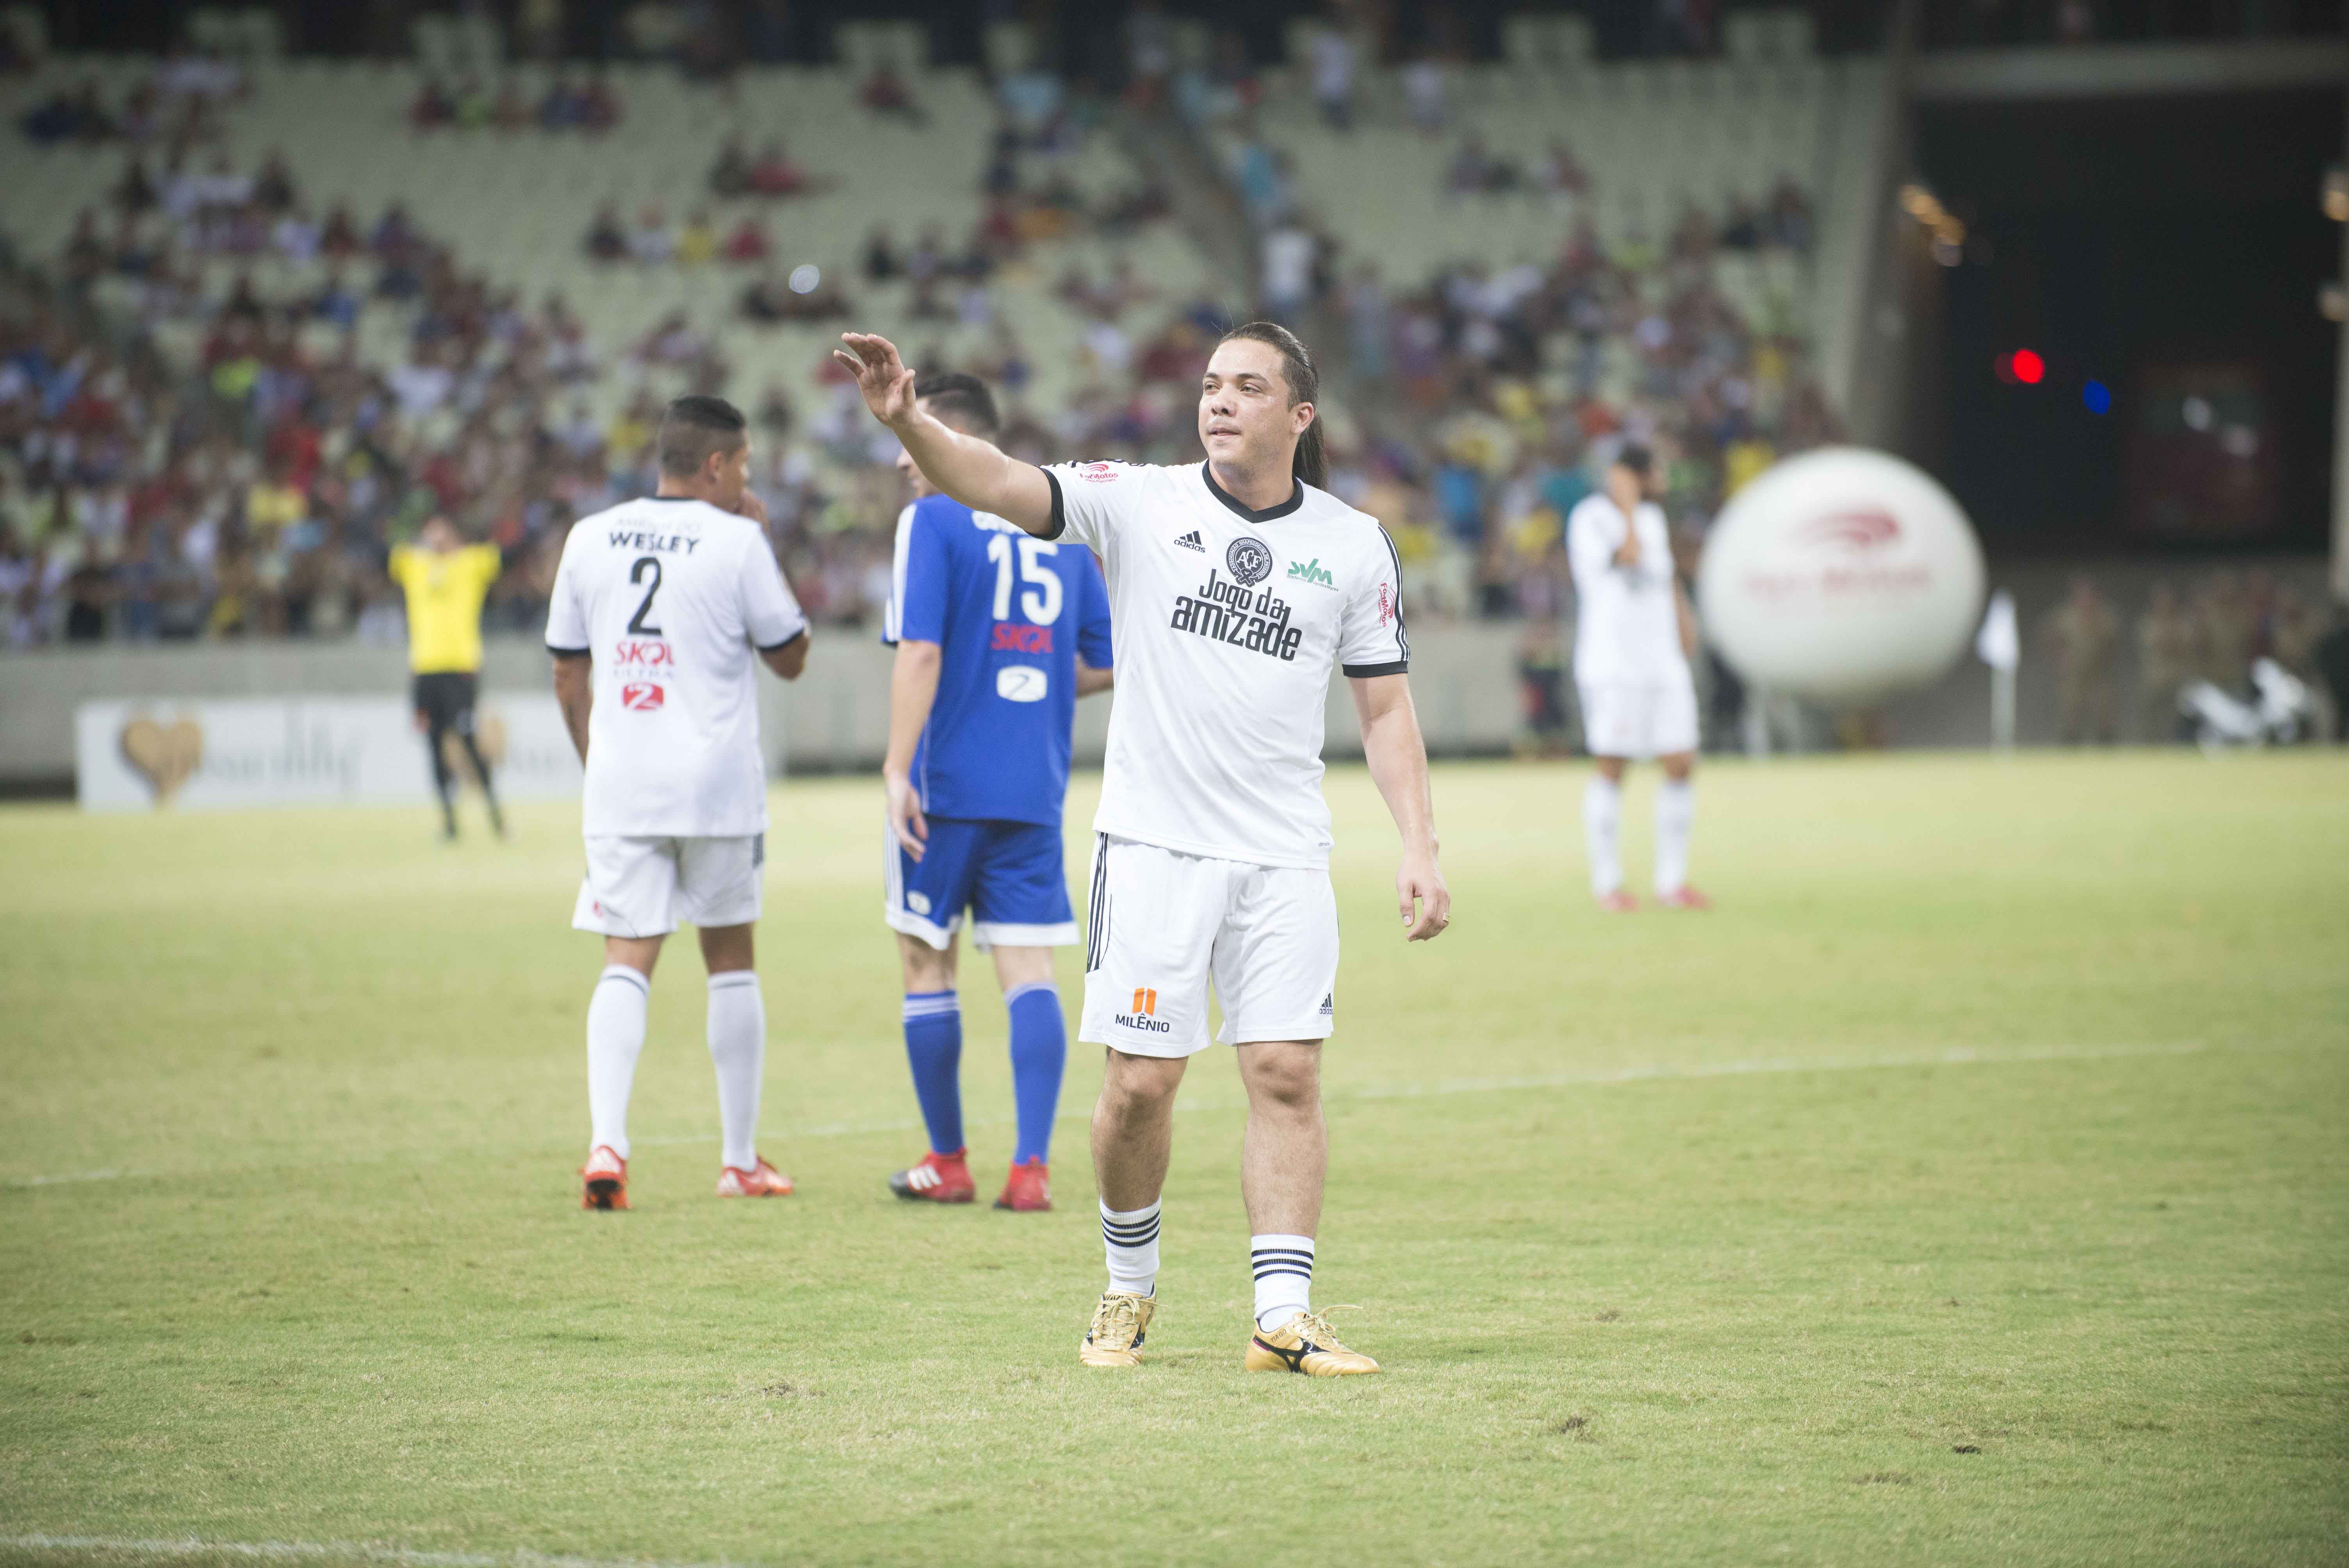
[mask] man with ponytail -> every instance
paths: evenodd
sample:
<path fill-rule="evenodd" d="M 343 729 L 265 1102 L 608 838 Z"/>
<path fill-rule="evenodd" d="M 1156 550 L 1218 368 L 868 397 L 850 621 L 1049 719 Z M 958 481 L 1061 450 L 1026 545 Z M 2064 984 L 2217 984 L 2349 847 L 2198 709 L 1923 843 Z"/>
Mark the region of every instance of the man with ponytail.
<path fill-rule="evenodd" d="M 1344 1346 L 1309 1300 L 1328 1155 L 1319 1085 L 1319 1052 L 1333 1029 L 1340 939 L 1328 868 L 1331 820 L 1319 789 L 1325 697 L 1334 670 L 1350 677 L 1371 773 L 1401 831 L 1398 913 L 1407 941 L 1431 940 L 1449 924 L 1449 896 L 1439 868 L 1423 744 L 1411 701 L 1398 556 L 1380 524 L 1328 494 L 1316 372 L 1304 346 L 1282 326 L 1257 322 L 1226 334 L 1202 376 L 1196 425 L 1207 460 L 1192 467 L 1025 463 L 936 419 L 917 404 L 914 375 L 885 337 L 846 333 L 839 356 L 930 486 L 1040 538 L 1081 542 L 1102 555 L 1109 584 L 1119 696 L 1112 716 L 1087 905 L 1086 992 L 1079 1037 L 1108 1047 L 1092 1138 L 1110 1276 L 1079 1353 L 1089 1366 L 1136 1366 L 1155 1312 L 1161 1195 L 1171 1154 L 1173 1104 L 1189 1057 L 1208 1047 L 1208 987 L 1219 996 L 1249 1104 L 1240 1182 L 1250 1222 L 1256 1313 L 1243 1366 L 1329 1377 L 1377 1371 L 1376 1361 Z"/>

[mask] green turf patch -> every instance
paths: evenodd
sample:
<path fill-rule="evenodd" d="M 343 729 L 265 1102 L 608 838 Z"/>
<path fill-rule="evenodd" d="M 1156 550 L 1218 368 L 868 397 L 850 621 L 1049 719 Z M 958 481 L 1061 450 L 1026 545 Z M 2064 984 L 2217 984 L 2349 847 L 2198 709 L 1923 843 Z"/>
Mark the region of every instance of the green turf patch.
<path fill-rule="evenodd" d="M 536 1560 L 794 1563 L 2333 1563 L 2349 1539 L 2349 766 L 2318 756 L 2137 756 L 1812 760 L 1706 770 L 1695 869 L 1716 913 L 1601 917 L 1584 895 L 1571 769 L 1443 768 L 1436 790 L 1458 920 L 1441 943 L 1405 951 L 1393 928 L 1392 831 L 1360 771 L 1332 775 L 1347 954 L 1327 1068 L 1334 1168 L 1316 1295 L 1388 1372 L 1344 1384 L 1241 1374 L 1249 1283 L 1236 1169 L 1243 1114 L 1227 1051 L 1195 1062 L 1179 1119 L 1153 1362 L 1124 1375 L 1075 1364 L 1101 1264 L 1082 1130 L 1098 1056 L 1073 1051 L 1048 1216 L 900 1205 L 880 1179 L 919 1151 L 897 1037 L 895 960 L 877 917 L 877 813 L 868 783 L 794 784 L 777 792 L 761 954 L 771 1027 L 766 1151 L 802 1183 L 789 1201 L 721 1203 L 697 961 L 685 947 L 663 959 L 635 1110 L 634 1213 L 582 1214 L 571 1176 L 585 1133 L 580 1033 L 596 946 L 566 927 L 578 872 L 574 812 L 524 810 L 516 843 L 438 848 L 423 814 L 367 811 L 88 820 L 57 809 L 0 810 L 0 989 L 8 1016 L 0 1137 L 0 1563 L 367 1563 L 464 1568 Z M 966 1087 L 982 1186 L 1009 1153 L 1003 1022 L 982 965 L 966 975 Z"/>

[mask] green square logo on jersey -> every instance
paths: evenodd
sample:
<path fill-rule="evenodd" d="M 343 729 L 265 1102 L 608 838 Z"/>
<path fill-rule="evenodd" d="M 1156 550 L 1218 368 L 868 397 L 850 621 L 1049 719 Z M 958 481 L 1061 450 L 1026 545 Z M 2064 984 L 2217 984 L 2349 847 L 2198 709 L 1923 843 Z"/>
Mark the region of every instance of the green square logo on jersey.
<path fill-rule="evenodd" d="M 1292 563 L 1287 575 L 1290 579 L 1333 590 L 1336 586 L 1333 575 L 1320 566 L 1317 558 L 1308 562 Z"/>

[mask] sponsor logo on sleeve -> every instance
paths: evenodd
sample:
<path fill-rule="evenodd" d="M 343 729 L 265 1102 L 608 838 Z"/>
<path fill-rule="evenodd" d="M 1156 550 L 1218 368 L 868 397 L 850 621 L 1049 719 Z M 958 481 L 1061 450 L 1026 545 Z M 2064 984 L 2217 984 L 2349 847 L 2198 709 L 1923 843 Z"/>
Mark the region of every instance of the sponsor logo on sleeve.
<path fill-rule="evenodd" d="M 1334 591 L 1337 586 L 1333 574 L 1320 565 L 1317 558 L 1310 561 L 1292 563 L 1287 574 L 1288 579 Z"/>
<path fill-rule="evenodd" d="M 1378 594 L 1379 625 L 1382 628 L 1393 618 L 1393 597 L 1389 584 L 1381 581 L 1379 586 Z"/>
<path fill-rule="evenodd" d="M 1089 482 L 1097 483 L 1110 483 L 1121 477 L 1120 465 L 1105 462 L 1092 462 L 1077 465 L 1075 470 L 1078 477 Z"/>

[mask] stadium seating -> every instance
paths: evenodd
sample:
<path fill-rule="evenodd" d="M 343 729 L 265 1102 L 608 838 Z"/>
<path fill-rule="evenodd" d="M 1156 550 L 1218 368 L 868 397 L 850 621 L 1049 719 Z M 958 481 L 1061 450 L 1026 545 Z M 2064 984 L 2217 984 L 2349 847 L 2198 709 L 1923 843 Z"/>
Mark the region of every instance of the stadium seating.
<path fill-rule="evenodd" d="M 1291 159 L 1303 207 L 1358 260 L 1375 260 L 1392 285 L 1416 283 L 1454 261 L 1546 264 L 1585 219 L 1609 248 L 1636 237 L 1661 243 L 1687 206 L 1718 219 L 1734 200 L 1760 200 L 1785 181 L 1825 211 L 1837 185 L 1839 146 L 1864 129 L 1878 72 L 1872 60 L 1824 61 L 1788 50 L 1774 33 L 1754 41 L 1751 57 L 1590 64 L 1578 18 L 1520 18 L 1511 34 L 1512 53 L 1500 63 L 1451 67 L 1449 122 L 1438 132 L 1423 131 L 1406 119 L 1400 71 L 1363 72 L 1351 129 L 1326 126 L 1309 91 L 1271 91 L 1257 112 L 1260 135 Z M 1715 286 L 1758 327 L 1816 338 L 1822 303 L 1812 266 L 1784 252 L 1716 257 Z M 1469 135 L 1480 138 L 1488 154 L 1530 170 L 1561 140 L 1592 177 L 1587 199 L 1554 199 L 1537 191 L 1446 198 L 1445 167 Z M 1218 133 L 1227 157 L 1236 159 L 1240 130 L 1228 125 Z"/>
<path fill-rule="evenodd" d="M 363 225 L 401 201 L 428 235 L 454 247 L 460 267 L 537 300 L 561 291 L 607 358 L 677 309 L 705 332 L 733 320 L 738 294 L 761 269 L 721 264 L 644 266 L 589 261 L 581 243 L 598 208 L 610 201 L 629 220 L 647 203 L 661 203 L 670 222 L 707 208 L 723 232 L 746 212 L 765 219 L 782 270 L 812 263 L 829 277 L 852 278 L 864 235 L 885 222 L 902 244 L 933 223 L 958 245 L 980 217 L 979 178 L 998 115 L 975 71 L 924 68 L 907 73 L 927 124 L 876 116 L 859 104 L 853 67 L 746 68 L 725 88 L 688 81 L 672 67 L 616 66 L 607 73 L 626 116 L 611 135 L 410 129 L 406 113 L 427 78 L 421 66 L 351 60 L 255 58 L 248 67 L 252 94 L 226 117 L 226 151 L 246 171 L 280 150 L 315 215 L 345 201 Z M 1073 263 L 1098 274 L 1123 257 L 1159 296 L 1124 324 L 1137 337 L 1212 286 L 1203 257 L 1169 225 L 1157 224 L 1123 242 L 1087 236 L 1042 244 L 993 282 L 995 315 L 1017 331 L 1037 374 L 1030 399 L 1043 413 L 1057 407 L 1086 377 L 1077 350 L 1084 322 L 1051 297 L 1050 285 Z M 119 176 L 125 154 L 118 146 L 35 150 L 18 142 L 6 149 L 11 238 L 29 255 L 55 255 L 82 210 Z M 729 134 L 756 148 L 775 136 L 827 189 L 781 202 L 712 197 L 707 173 Z M 842 323 L 740 328 L 728 342 L 742 390 L 778 377 L 798 391 Z M 40 72 L 0 85 L 0 114 L 12 121 L 41 96 L 95 77 L 110 100 L 152 72 L 151 57 L 56 57 Z M 988 331 L 912 321 L 906 284 L 868 287 L 858 278 L 847 284 L 856 323 L 957 355 L 974 351 Z M 212 258 L 204 263 L 205 294 L 218 299 L 246 272 L 264 300 L 316 286 L 327 264 Z M 1061 164 L 1089 201 L 1142 185 L 1144 178 L 1107 135 L 1095 133 Z M 402 311 L 370 308 L 362 322 L 361 358 L 386 366 L 404 359 L 409 324 Z M 543 97 L 554 72 L 542 65 L 512 71 L 529 102 Z M 591 396 L 606 413 L 634 392 L 625 378 L 605 377 Z M 166 348 L 190 355 L 202 328 L 185 321 L 162 331 Z"/>

